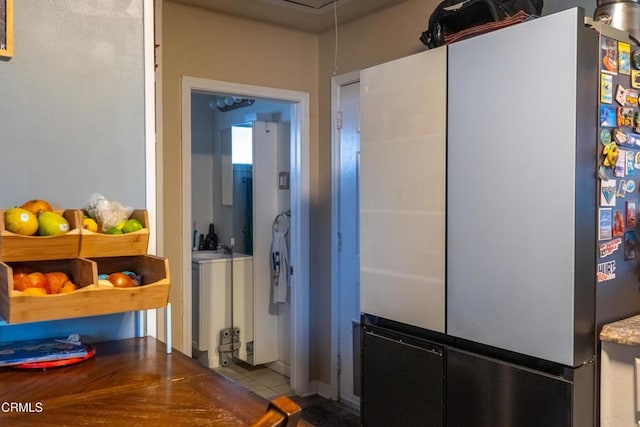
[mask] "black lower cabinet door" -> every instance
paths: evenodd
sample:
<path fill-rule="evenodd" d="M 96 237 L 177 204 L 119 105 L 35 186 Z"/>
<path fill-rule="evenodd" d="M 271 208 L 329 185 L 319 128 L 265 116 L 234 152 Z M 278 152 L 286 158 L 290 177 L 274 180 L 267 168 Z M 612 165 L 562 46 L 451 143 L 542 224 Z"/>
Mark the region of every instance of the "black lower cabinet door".
<path fill-rule="evenodd" d="M 362 375 L 361 420 L 364 427 L 389 426 L 397 427 L 406 426 L 414 427 L 421 426 L 437 427 L 443 426 L 444 370 L 443 347 L 429 342 L 383 330 L 372 329 L 365 327 L 363 331 L 362 344 Z"/>
<path fill-rule="evenodd" d="M 446 415 L 448 427 L 567 427 L 572 425 L 572 390 L 573 384 L 565 379 L 499 361 L 449 347 L 447 348 Z"/>

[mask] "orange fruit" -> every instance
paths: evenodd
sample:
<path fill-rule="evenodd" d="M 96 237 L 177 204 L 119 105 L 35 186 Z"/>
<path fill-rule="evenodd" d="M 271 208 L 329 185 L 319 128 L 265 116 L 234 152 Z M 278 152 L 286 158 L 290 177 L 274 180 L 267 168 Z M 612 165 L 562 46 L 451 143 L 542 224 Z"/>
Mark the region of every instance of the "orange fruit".
<path fill-rule="evenodd" d="M 42 288 L 46 291 L 48 287 L 48 279 L 46 275 L 40 272 L 34 272 L 24 276 L 21 281 L 24 288 Z"/>
<path fill-rule="evenodd" d="M 61 289 L 57 292 L 62 294 L 66 293 L 70 293 L 76 290 L 77 288 L 77 286 L 73 283 L 71 281 L 67 280 L 63 285 Z"/>
<path fill-rule="evenodd" d="M 41 213 L 45 211 L 52 211 L 52 207 L 47 201 L 40 199 L 33 199 L 24 203 L 20 208 L 25 209 L 29 211 L 35 215 L 39 215 Z"/>
<path fill-rule="evenodd" d="M 14 290 L 23 291 L 24 289 L 23 278 L 28 274 L 25 272 L 14 272 L 13 275 Z"/>
<path fill-rule="evenodd" d="M 23 293 L 27 295 L 36 296 L 46 296 L 47 294 L 46 290 L 44 288 L 34 287 L 30 287 L 23 290 Z"/>
<path fill-rule="evenodd" d="M 107 280 L 112 283 L 114 287 L 118 287 L 122 288 L 127 287 L 133 287 L 136 285 L 131 277 L 126 274 L 119 272 L 114 272 L 107 277 Z"/>
<path fill-rule="evenodd" d="M 19 273 L 23 273 L 28 274 L 34 271 L 31 270 L 31 269 L 23 265 L 19 265 L 12 267 L 13 274 Z"/>
<path fill-rule="evenodd" d="M 48 293 L 53 294 L 58 293 L 63 286 L 65 282 L 69 281 L 69 277 L 63 272 L 50 272 L 45 274 L 48 280 Z"/>

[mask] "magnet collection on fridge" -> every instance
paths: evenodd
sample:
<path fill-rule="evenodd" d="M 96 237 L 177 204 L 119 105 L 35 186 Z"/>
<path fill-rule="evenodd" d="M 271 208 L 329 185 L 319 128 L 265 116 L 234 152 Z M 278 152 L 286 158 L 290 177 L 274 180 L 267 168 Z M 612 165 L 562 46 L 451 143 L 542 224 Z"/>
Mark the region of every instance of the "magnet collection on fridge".
<path fill-rule="evenodd" d="M 636 261 L 637 239 L 636 233 L 640 192 L 636 182 L 640 174 L 640 47 L 602 36 L 600 54 L 599 111 L 599 127 L 595 143 L 599 148 L 599 164 L 596 173 L 599 183 L 599 190 L 598 228 L 597 232 L 599 261 L 595 272 L 598 284 L 615 279 L 617 270 L 627 263 Z"/>

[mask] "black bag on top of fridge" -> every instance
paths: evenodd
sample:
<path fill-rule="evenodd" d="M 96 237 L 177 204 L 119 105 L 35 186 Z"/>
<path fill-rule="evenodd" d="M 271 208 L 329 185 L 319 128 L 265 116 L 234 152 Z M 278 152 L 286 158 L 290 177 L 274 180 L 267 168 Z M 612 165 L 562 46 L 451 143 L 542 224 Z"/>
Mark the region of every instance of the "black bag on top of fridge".
<path fill-rule="evenodd" d="M 520 22 L 541 14 L 543 6 L 543 0 L 444 0 L 436 8 L 430 17 L 428 27 L 420 36 L 421 42 L 431 49 L 478 34 L 490 31 Z"/>

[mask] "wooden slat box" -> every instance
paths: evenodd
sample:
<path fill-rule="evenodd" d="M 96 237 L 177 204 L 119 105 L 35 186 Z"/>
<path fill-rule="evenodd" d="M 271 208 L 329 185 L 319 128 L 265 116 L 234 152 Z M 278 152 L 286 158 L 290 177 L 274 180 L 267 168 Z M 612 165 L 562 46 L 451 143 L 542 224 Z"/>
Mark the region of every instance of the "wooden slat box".
<path fill-rule="evenodd" d="M 24 236 L 7 231 L 4 220 L 4 216 L 5 210 L 0 210 L 0 261 L 6 262 L 15 261 L 48 260 L 65 259 L 74 258 L 78 256 L 80 245 L 80 230 L 82 229 L 81 220 L 79 226 L 78 210 L 54 210 L 62 215 L 69 223 L 70 231 L 65 234 L 57 236 Z"/>
<path fill-rule="evenodd" d="M 148 255 L 141 256 L 105 258 L 93 260 L 80 258 L 64 260 L 4 263 L 0 263 L 0 314 L 9 324 L 91 316 L 164 307 L 168 301 L 170 284 L 168 262 L 165 258 Z M 20 265 L 42 272 L 62 271 L 68 274 L 80 288 L 72 293 L 41 296 L 29 296 L 13 289 L 13 268 Z M 124 270 L 133 271 L 142 276 L 142 286 L 130 288 L 116 288 L 98 285 L 98 274 Z"/>
<path fill-rule="evenodd" d="M 78 256 L 89 258 L 140 255 L 146 254 L 148 250 L 149 234 L 149 228 L 148 215 L 146 210 L 134 210 L 130 216 L 130 219 L 137 219 L 142 223 L 144 228 L 138 231 L 126 234 L 112 235 L 99 232 L 91 232 L 81 227 L 80 247 Z M 83 215 L 86 215 L 86 210 L 80 210 L 79 215 L 81 223 Z"/>
<path fill-rule="evenodd" d="M 92 259 L 97 265 L 97 274 L 110 274 L 114 272 L 130 271 L 142 276 L 141 286 L 129 288 L 108 288 L 100 294 L 101 301 L 104 301 L 103 295 L 110 297 L 105 303 L 110 306 L 111 312 L 118 312 L 165 307 L 168 303 L 170 283 L 169 261 L 165 258 L 151 255 L 139 255 L 135 256 L 97 258 Z"/>
<path fill-rule="evenodd" d="M 7 323 L 20 323 L 78 317 L 82 315 L 94 301 L 98 300 L 90 290 L 95 286 L 97 274 L 97 268 L 95 263 L 85 259 L 74 258 L 70 259 L 0 263 L 0 313 Z M 31 296 L 15 290 L 13 286 L 13 269 L 18 267 L 25 267 L 31 271 L 36 271 L 44 273 L 59 271 L 66 273 L 79 289 L 71 293 L 40 296 Z"/>

